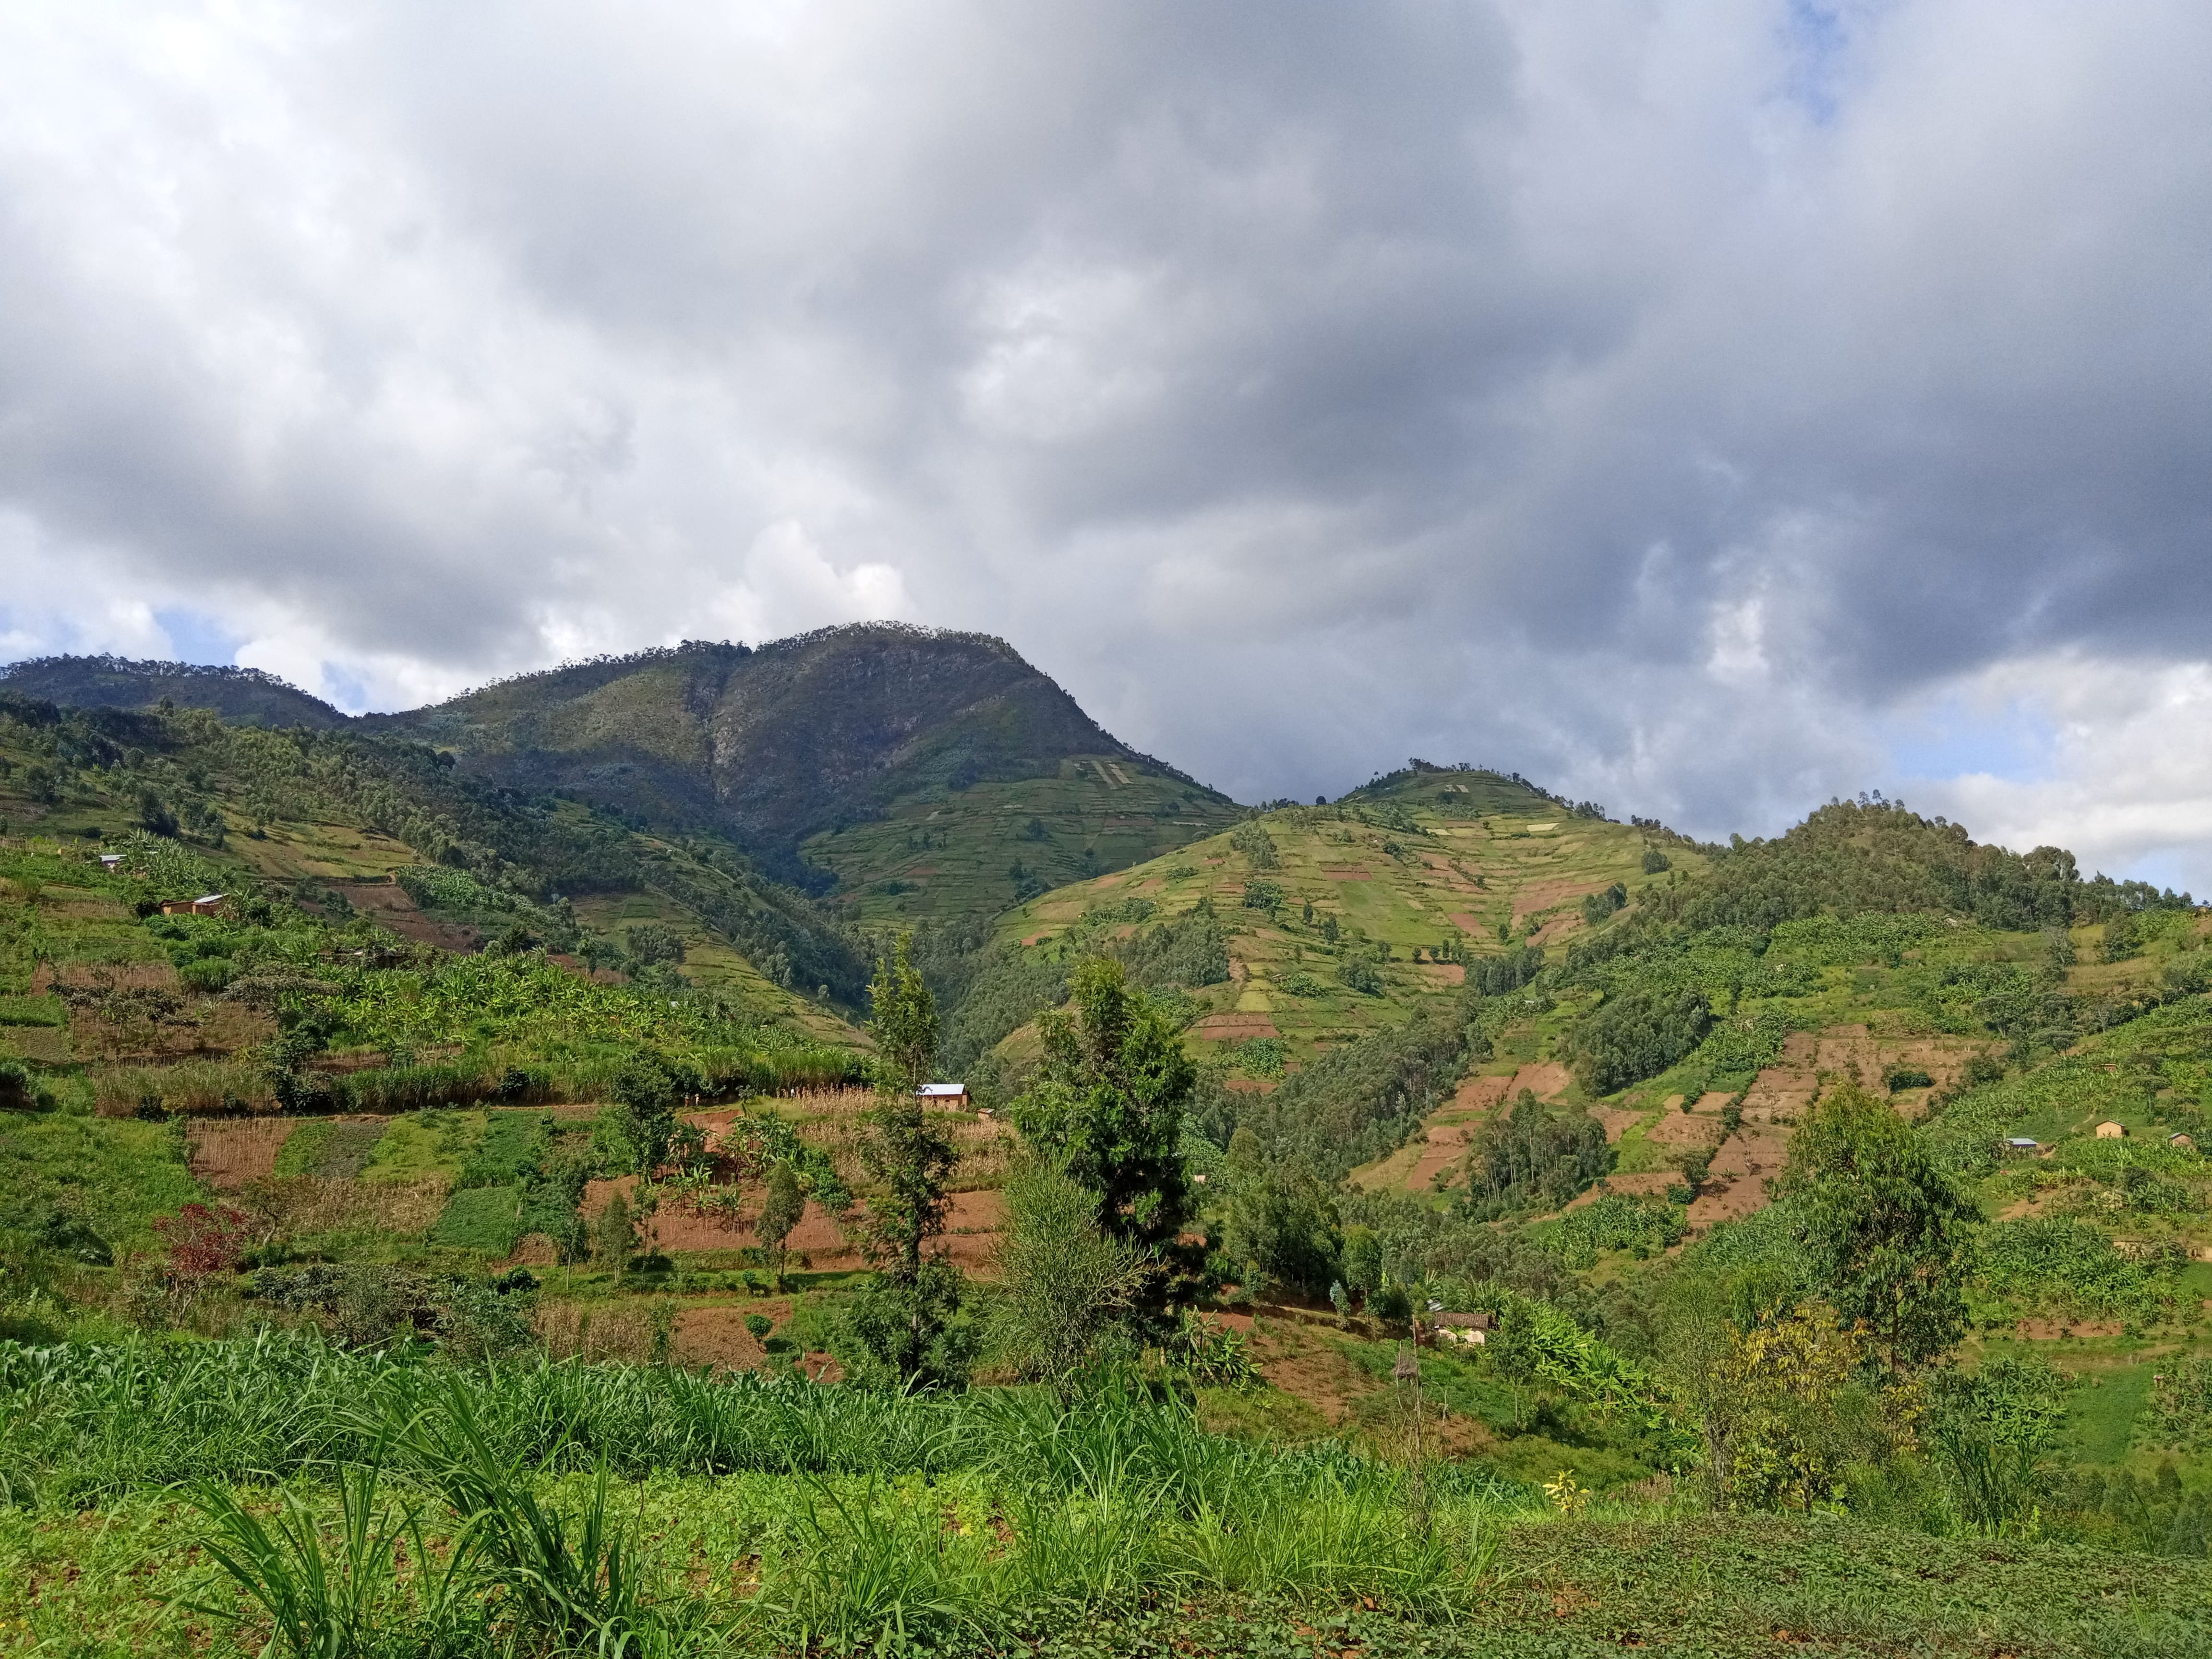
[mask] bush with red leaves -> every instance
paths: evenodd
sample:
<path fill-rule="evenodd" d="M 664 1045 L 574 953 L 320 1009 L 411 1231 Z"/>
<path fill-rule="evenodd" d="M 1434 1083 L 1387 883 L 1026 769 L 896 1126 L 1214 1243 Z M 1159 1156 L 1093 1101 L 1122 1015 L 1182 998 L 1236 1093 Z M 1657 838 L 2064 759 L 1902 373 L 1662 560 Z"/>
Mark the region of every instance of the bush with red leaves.
<path fill-rule="evenodd" d="M 237 1271 L 246 1246 L 246 1216 L 235 1209 L 194 1202 L 184 1206 L 177 1216 L 157 1218 L 153 1224 L 168 1246 L 168 1271 L 177 1279 L 190 1282 Z"/>

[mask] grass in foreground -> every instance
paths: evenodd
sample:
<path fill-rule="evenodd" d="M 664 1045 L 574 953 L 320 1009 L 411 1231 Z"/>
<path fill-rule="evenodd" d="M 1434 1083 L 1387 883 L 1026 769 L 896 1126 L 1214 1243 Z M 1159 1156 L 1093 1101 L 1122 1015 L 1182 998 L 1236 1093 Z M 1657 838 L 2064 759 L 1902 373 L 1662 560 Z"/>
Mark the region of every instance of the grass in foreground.
<path fill-rule="evenodd" d="M 1712 1517 L 1614 1509 L 1562 1521 L 1516 1489 L 1458 1468 L 1432 1474 L 1425 1531 L 1401 1473 L 1326 1443 L 1292 1452 L 1207 1433 L 1186 1407 L 1124 1389 L 1066 1401 L 1045 1390 L 905 1400 L 747 1378 L 716 1381 L 666 1369 L 553 1364 L 476 1373 L 368 1359 L 300 1340 L 0 1350 L 0 1460 L 14 1507 L 0 1511 L 0 1651 L 87 1654 L 204 1651 L 356 1653 L 900 1651 L 1139 1654 L 1596 1654 L 1632 1646 L 1704 1659 L 1750 1654 L 2212 1655 L 2201 1616 L 2212 1603 L 2212 1565 L 2021 1541 L 1939 1540 L 1831 1518 Z"/>

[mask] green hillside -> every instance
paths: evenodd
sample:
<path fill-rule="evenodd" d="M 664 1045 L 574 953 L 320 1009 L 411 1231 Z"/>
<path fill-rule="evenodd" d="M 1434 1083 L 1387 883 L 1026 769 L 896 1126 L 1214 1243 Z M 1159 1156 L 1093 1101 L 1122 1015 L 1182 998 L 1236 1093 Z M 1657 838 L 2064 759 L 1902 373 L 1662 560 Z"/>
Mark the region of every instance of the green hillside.
<path fill-rule="evenodd" d="M 1152 931 L 1208 915 L 1225 941 L 1225 978 L 1183 987 L 1200 1011 L 1190 1035 L 1208 1048 L 1276 1038 L 1289 1062 L 1407 1020 L 1421 1005 L 1456 996 L 1471 966 L 1565 944 L 1621 925 L 1645 895 L 1701 870 L 1704 857 L 1681 838 L 1582 816 L 1527 784 L 1494 773 L 1426 769 L 1395 775 L 1326 806 L 1279 808 L 1143 864 L 1042 895 L 1010 910 L 996 925 L 1001 945 L 1055 958 L 1099 945 L 1126 946 Z M 1619 886 L 1628 905 L 1593 918 L 1583 902 Z M 1664 844 L 1665 873 L 1646 872 L 1645 860 Z"/>
<path fill-rule="evenodd" d="M 1241 811 L 1218 795 L 1151 763 L 1120 753 L 1064 757 L 1053 775 L 974 783 L 963 792 L 936 787 L 899 799 L 880 818 L 810 838 L 802 849 L 809 865 L 836 873 L 838 907 L 870 929 L 915 922 L 990 919 L 1036 894 L 1143 861 L 1237 822 Z"/>
<path fill-rule="evenodd" d="M 77 863 L 133 836 L 162 851 L 164 890 L 127 887 L 136 899 L 195 896 L 167 889 L 198 879 L 215 890 L 252 893 L 327 923 L 380 928 L 406 944 L 448 953 L 520 941 L 629 975 L 710 984 L 741 999 L 752 1017 L 838 1041 L 859 1041 L 832 1010 L 861 1001 L 868 970 L 866 945 L 802 896 L 762 877 L 737 850 L 708 836 L 672 841 L 636 832 L 570 801 L 521 799 L 472 784 L 426 746 L 349 732 L 272 731 L 222 723 L 209 711 L 70 710 L 0 691 L 0 834 L 32 839 Z M 67 945 L 48 927 L 39 935 L 66 960 Z"/>
<path fill-rule="evenodd" d="M 872 623 L 836 628 L 756 647 L 699 643 L 520 677 L 428 708 L 369 720 L 371 729 L 416 735 L 457 756 L 465 774 L 513 787 L 560 793 L 672 833 L 712 832 L 732 841 L 781 879 L 845 895 L 859 917 L 991 913 L 1030 878 L 1006 873 L 1018 859 L 1002 847 L 1004 820 L 1026 801 L 1014 828 L 1039 815 L 1056 838 L 1030 860 L 1048 881 L 1140 856 L 1176 844 L 1231 810 L 1224 797 L 1130 750 L 1099 728 L 1061 689 L 997 639 Z M 911 886 L 922 893 L 902 910 L 894 902 Z"/>
<path fill-rule="evenodd" d="M 242 667 L 95 657 L 59 656 L 27 659 L 0 666 L 0 688 L 21 696 L 76 708 L 145 708 L 168 700 L 174 707 L 210 709 L 225 720 L 273 727 L 304 726 L 313 729 L 332 729 L 349 723 L 343 712 L 263 671 Z"/>
<path fill-rule="evenodd" d="M 872 623 L 832 629 L 757 647 L 696 642 L 515 677 L 427 708 L 354 719 L 259 671 L 100 658 L 46 658 L 0 669 L 0 685 L 29 699 L 90 709 L 208 709 L 227 722 L 354 733 L 426 744 L 456 763 L 460 778 L 533 799 L 572 802 L 624 828 L 726 846 L 775 883 L 837 898 L 840 924 L 870 927 L 921 920 L 981 921 L 1032 893 L 1143 860 L 1231 822 L 1239 810 L 1218 793 L 1120 743 L 1093 723 L 1065 692 L 1001 641 L 986 636 Z"/>

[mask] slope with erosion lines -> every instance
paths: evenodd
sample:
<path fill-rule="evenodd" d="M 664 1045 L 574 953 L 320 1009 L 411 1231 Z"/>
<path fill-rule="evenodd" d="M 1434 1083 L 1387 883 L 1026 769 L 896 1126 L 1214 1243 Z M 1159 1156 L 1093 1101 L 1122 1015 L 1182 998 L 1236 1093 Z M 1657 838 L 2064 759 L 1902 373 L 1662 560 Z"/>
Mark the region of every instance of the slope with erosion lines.
<path fill-rule="evenodd" d="M 256 890 L 336 922 L 355 911 L 416 944 L 465 951 L 516 925 L 560 950 L 579 949 L 596 935 L 619 962 L 626 935 L 605 917 L 580 915 L 550 891 L 556 886 L 596 908 L 641 898 L 693 942 L 677 973 L 726 992 L 763 1019 L 853 1048 L 863 1041 L 813 994 L 824 983 L 848 1007 L 862 994 L 867 967 L 857 943 L 801 896 L 761 878 L 732 848 L 705 839 L 667 842 L 592 817 L 574 803 L 519 801 L 457 779 L 421 745 L 346 732 L 271 732 L 222 724 L 201 709 L 135 713 L 108 708 L 76 710 L 0 693 L 0 824 L 76 848 L 70 862 L 85 863 L 92 838 L 116 843 L 145 816 L 149 797 L 177 822 L 183 839 L 167 841 L 209 885 Z M 50 934 L 65 917 L 51 902 L 34 907 Z M 58 937 L 55 947 L 67 957 L 76 943 Z M 163 888 L 158 898 L 198 896 Z"/>
<path fill-rule="evenodd" d="M 1227 827 L 1242 814 L 1221 798 L 1151 763 L 1124 756 L 1083 755 L 1063 758 L 1053 775 L 976 782 L 964 791 L 933 787 L 899 799 L 879 818 L 811 837 L 803 849 L 809 863 L 836 874 L 838 903 L 864 927 L 989 918 L 1042 891 L 1135 864 Z"/>
<path fill-rule="evenodd" d="M 1228 937 L 1230 980 L 1189 989 L 1198 1008 L 1188 1034 L 1198 1054 L 1243 1051 L 1253 1038 L 1279 1038 L 1282 1061 L 1295 1067 L 1322 1048 L 1404 1023 L 1419 1008 L 1460 991 L 1469 962 L 1586 936 L 1583 897 L 1620 885 L 1631 895 L 1626 918 L 1651 884 L 1681 879 L 1702 867 L 1702 856 L 1686 843 L 1668 838 L 1674 869 L 1661 877 L 1644 874 L 1645 830 L 1571 814 L 1537 790 L 1494 773 L 1425 771 L 1356 793 L 1334 806 L 1281 808 L 1139 866 L 1045 894 L 1012 910 L 998 923 L 1001 944 L 1059 955 L 1117 942 L 1209 904 Z M 1271 1079 L 1237 1062 L 1263 1086 Z"/>

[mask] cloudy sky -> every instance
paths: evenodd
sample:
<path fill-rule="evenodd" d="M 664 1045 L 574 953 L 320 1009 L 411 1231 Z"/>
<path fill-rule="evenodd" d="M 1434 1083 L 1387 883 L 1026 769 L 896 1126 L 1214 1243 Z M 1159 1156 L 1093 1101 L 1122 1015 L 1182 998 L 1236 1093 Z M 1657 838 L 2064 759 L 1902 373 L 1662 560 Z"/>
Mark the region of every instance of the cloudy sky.
<path fill-rule="evenodd" d="M 1492 763 L 1701 834 L 1773 832 L 1828 795 L 1878 787 L 2017 846 L 2061 840 L 2103 868 L 2212 889 L 2212 9 L 2199 0 L 1630 0 L 1267 3 L 271 3 L 0 8 L 0 658 L 98 650 L 266 666 L 351 708 L 409 707 L 505 672 L 686 637 L 756 639 L 877 616 L 1003 634 L 1121 735 L 1247 799 L 1338 792 L 1410 756 Z"/>

